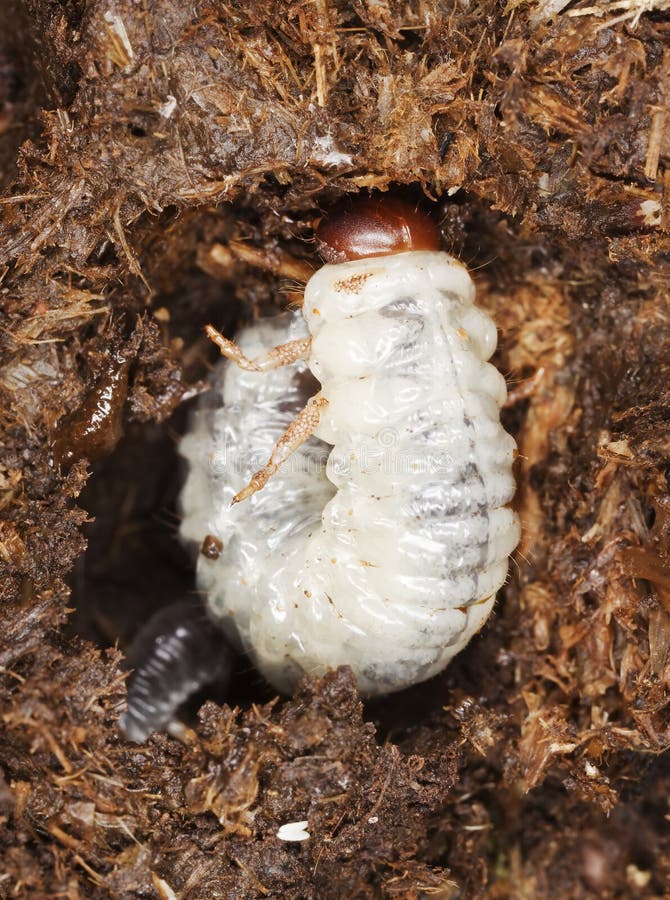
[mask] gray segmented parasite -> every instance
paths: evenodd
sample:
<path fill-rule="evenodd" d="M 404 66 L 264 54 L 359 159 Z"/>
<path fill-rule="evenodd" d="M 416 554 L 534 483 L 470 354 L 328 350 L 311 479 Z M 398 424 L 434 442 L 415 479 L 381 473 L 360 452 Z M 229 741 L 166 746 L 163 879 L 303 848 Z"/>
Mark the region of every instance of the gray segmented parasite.
<path fill-rule="evenodd" d="M 395 200 L 365 200 L 321 222 L 316 235 L 327 262 L 308 281 L 301 312 L 261 321 L 242 332 L 236 345 L 209 327 L 208 334 L 236 365 L 226 364 L 216 376 L 217 406 L 200 409 L 180 448 L 190 467 L 182 496 L 181 537 L 198 545 L 210 534 L 223 544 L 217 557 L 198 556 L 197 581 L 212 614 L 276 689 L 291 692 L 302 673 L 320 674 L 343 663 L 351 667 L 366 695 L 394 692 L 438 674 L 482 626 L 507 575 L 508 559 L 521 537 L 518 516 L 509 506 L 515 491 L 512 468 L 516 444 L 500 425 L 499 410 L 507 395 L 504 379 L 488 361 L 496 347 L 497 333 L 491 318 L 473 304 L 476 289 L 464 265 L 440 249 L 437 231 L 428 217 Z"/>

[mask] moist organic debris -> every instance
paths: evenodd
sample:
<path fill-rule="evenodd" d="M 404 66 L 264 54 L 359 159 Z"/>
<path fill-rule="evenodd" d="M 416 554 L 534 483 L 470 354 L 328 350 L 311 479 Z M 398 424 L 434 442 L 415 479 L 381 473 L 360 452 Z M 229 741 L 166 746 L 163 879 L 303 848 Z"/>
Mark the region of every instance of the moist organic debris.
<path fill-rule="evenodd" d="M 0 42 L 0 509 L 0 711 L 0 895 L 15 897 L 545 897 L 662 896 L 670 877 L 669 809 L 670 560 L 669 542 L 670 284 L 670 27 L 666 2 L 513 2 L 506 4 L 355 2 L 159 3 L 9 0 Z M 201 330 L 208 322 L 231 337 L 237 324 L 286 304 L 317 261 L 310 239 L 317 215 L 350 192 L 391 187 L 432 203 L 447 248 L 474 271 L 480 301 L 501 329 L 496 361 L 513 392 L 505 423 L 519 444 L 517 507 L 524 527 L 518 562 L 484 633 L 435 681 L 362 708 L 346 670 L 304 684 L 293 699 L 273 700 L 251 671 L 239 671 L 226 705 L 209 701 L 182 742 L 159 734 L 140 747 L 124 742 L 117 728 L 126 693 L 121 651 L 153 610 L 193 589 L 191 564 L 175 542 L 176 438 L 213 360 Z M 307 821 L 309 841 L 278 841 L 281 826 Z"/>

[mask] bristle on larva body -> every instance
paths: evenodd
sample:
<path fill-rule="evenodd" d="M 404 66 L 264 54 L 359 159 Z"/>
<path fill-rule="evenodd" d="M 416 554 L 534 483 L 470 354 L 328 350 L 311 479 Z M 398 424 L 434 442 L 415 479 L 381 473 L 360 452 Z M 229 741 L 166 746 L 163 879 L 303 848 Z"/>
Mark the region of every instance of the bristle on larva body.
<path fill-rule="evenodd" d="M 200 544 L 205 534 L 215 535 L 225 547 L 217 559 L 198 558 L 198 587 L 207 594 L 210 610 L 276 688 L 289 692 L 303 673 L 320 674 L 341 664 L 352 667 L 361 690 L 368 695 L 391 692 L 422 681 L 442 670 L 485 622 L 507 573 L 508 557 L 519 541 L 519 521 L 509 506 L 515 490 L 511 469 L 516 445 L 499 423 L 499 410 L 507 395 L 503 377 L 487 362 L 496 347 L 496 326 L 474 303 L 474 285 L 462 264 L 439 251 L 413 251 L 322 266 L 307 283 L 302 315 L 261 322 L 244 332 L 239 343 L 249 357 L 284 341 L 312 335 L 310 360 L 267 372 L 248 372 L 224 363 L 217 387 L 222 406 L 200 412 L 180 447 L 190 466 L 182 497 L 182 537 Z M 316 432 L 254 496 L 231 508 L 231 499 L 270 454 L 273 444 L 319 386 L 327 402 Z"/>

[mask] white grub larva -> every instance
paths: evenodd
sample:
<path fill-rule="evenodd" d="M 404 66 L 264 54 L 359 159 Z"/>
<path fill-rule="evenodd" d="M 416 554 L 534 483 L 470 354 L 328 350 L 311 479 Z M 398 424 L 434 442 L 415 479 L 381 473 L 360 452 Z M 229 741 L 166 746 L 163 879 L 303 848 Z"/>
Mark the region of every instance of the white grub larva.
<path fill-rule="evenodd" d="M 306 286 L 302 314 L 260 322 L 242 334 L 239 347 L 209 328 L 221 351 L 239 364 L 227 364 L 218 381 L 219 407 L 200 411 L 180 447 L 190 466 L 182 497 L 182 537 L 199 545 L 207 533 L 223 542 L 217 559 L 198 557 L 197 580 L 213 615 L 277 690 L 291 691 L 302 673 L 318 674 L 342 664 L 352 667 L 362 692 L 371 695 L 396 691 L 434 676 L 463 648 L 488 618 L 520 534 L 518 518 L 510 506 L 515 488 L 511 469 L 516 445 L 500 424 L 499 411 L 507 395 L 504 379 L 488 361 L 498 338 L 492 319 L 473 305 L 475 288 L 463 264 L 440 250 L 436 231 L 430 219 L 402 202 L 367 199 L 321 222 L 316 234 L 328 263 L 313 275 Z M 250 361 L 277 342 L 283 347 Z"/>

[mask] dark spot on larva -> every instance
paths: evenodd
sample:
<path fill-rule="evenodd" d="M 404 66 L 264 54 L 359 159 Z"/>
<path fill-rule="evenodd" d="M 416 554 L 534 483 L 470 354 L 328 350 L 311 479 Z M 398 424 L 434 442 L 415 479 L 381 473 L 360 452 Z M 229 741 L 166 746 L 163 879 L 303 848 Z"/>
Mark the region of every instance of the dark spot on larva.
<path fill-rule="evenodd" d="M 448 310 L 456 307 L 460 308 L 463 304 L 463 297 L 455 292 L 446 290 L 441 290 L 440 293 L 447 305 Z M 455 263 L 460 264 L 456 259 Z"/>
<path fill-rule="evenodd" d="M 207 534 L 203 540 L 200 549 L 201 554 L 208 559 L 215 560 L 219 558 L 224 546 L 222 541 L 212 534 Z"/>
<path fill-rule="evenodd" d="M 407 509 L 407 514 L 421 520 L 446 521 L 450 519 L 476 515 L 482 516 L 487 515 L 486 499 L 481 492 L 482 484 L 476 482 L 481 491 L 475 493 L 474 488 L 467 491 L 456 491 L 453 496 L 447 489 L 444 481 L 425 482 L 413 495 Z M 461 472 L 456 474 L 455 485 L 466 481 Z"/>
<path fill-rule="evenodd" d="M 461 469 L 459 473 L 459 482 L 466 483 L 471 480 L 481 480 L 477 465 L 472 461 L 468 461 Z M 467 426 L 471 425 L 471 421 L 468 417 L 464 416 L 464 422 Z"/>
<path fill-rule="evenodd" d="M 423 330 L 425 326 L 424 316 L 421 309 L 420 305 L 414 297 L 408 296 L 409 297 L 400 298 L 392 301 L 380 309 L 380 315 L 387 318 L 392 318 L 415 319 L 420 325 L 420 329 Z"/>

